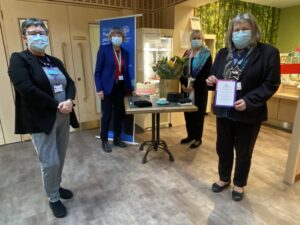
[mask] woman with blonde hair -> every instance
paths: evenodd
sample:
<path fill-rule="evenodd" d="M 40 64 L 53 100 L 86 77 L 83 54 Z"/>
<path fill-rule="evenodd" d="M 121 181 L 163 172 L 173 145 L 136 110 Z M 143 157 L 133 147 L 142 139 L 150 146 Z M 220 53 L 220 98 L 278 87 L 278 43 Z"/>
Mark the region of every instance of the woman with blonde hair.
<path fill-rule="evenodd" d="M 193 101 L 193 104 L 197 106 L 198 110 L 195 112 L 185 112 L 184 114 L 186 123 L 187 137 L 181 140 L 181 144 L 188 143 L 194 141 L 190 146 L 190 148 L 196 148 L 201 145 L 202 141 L 202 136 L 204 123 L 204 119 L 206 111 L 207 100 L 208 92 L 205 80 L 209 76 L 212 64 L 212 59 L 210 51 L 205 44 L 205 40 L 203 32 L 199 30 L 195 30 L 191 32 L 190 40 L 191 44 L 191 48 L 184 53 L 184 57 L 188 59 L 188 63 L 183 75 L 180 80 L 182 92 Z"/>

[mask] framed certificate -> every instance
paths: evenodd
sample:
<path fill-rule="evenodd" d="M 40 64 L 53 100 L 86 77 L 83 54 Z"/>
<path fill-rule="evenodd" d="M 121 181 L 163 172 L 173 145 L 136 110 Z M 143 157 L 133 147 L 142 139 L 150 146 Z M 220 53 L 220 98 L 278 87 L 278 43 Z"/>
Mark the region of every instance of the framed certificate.
<path fill-rule="evenodd" d="M 236 88 L 237 82 L 233 80 L 218 80 L 216 87 L 216 91 L 215 106 L 224 107 L 234 107 L 234 103 L 236 98 Z"/>

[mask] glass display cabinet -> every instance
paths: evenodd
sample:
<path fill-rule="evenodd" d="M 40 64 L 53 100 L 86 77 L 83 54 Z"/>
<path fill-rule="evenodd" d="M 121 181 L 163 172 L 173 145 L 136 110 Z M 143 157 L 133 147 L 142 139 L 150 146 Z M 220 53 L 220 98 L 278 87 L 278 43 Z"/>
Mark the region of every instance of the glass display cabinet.
<path fill-rule="evenodd" d="M 172 39 L 173 30 L 163 29 L 139 28 L 141 29 L 137 29 L 137 73 L 136 82 L 158 82 L 157 77 L 152 68 L 156 63 L 164 57 L 171 58 L 173 53 L 173 37 Z"/>
<path fill-rule="evenodd" d="M 150 97 L 159 97 L 159 79 L 155 73 L 152 68 L 156 63 L 164 57 L 172 58 L 173 53 L 173 30 L 165 29 L 139 28 L 141 29 L 137 29 L 137 49 L 136 56 L 137 68 L 136 83 L 137 81 L 136 89 L 137 93 L 144 93 L 150 95 Z M 143 129 L 151 128 L 151 114 L 141 114 L 135 116 L 135 121 L 138 126 Z M 169 125 L 170 118 L 169 120 L 170 115 L 166 113 L 161 115 L 160 122 L 161 120 L 161 125 Z"/>

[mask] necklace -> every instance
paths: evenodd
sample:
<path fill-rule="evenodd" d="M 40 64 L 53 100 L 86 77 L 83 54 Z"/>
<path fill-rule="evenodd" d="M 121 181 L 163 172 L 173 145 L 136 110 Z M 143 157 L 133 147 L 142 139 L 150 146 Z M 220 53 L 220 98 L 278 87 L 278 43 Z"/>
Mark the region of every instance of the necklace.
<path fill-rule="evenodd" d="M 42 60 L 40 57 L 36 57 L 40 64 L 42 64 L 44 67 L 51 68 L 52 66 L 51 62 L 48 57 L 45 57 L 45 58 L 47 61 Z"/>

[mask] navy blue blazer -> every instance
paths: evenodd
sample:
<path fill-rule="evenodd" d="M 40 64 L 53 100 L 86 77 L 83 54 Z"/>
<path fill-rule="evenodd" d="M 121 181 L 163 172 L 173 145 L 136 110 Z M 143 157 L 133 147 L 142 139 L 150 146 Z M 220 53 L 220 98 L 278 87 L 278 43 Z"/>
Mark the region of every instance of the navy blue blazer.
<path fill-rule="evenodd" d="M 108 44 L 110 45 L 101 45 L 98 52 L 97 57 L 95 72 L 94 76 L 95 80 L 96 90 L 98 92 L 103 91 L 105 96 L 111 94 L 115 80 L 115 68 L 114 53 L 112 44 Z M 124 48 L 121 48 L 121 56 L 123 61 L 124 59 L 124 81 L 126 86 L 129 91 L 133 91 L 133 87 L 131 83 L 131 80 L 128 69 L 129 62 L 129 58 L 128 53 Z"/>

